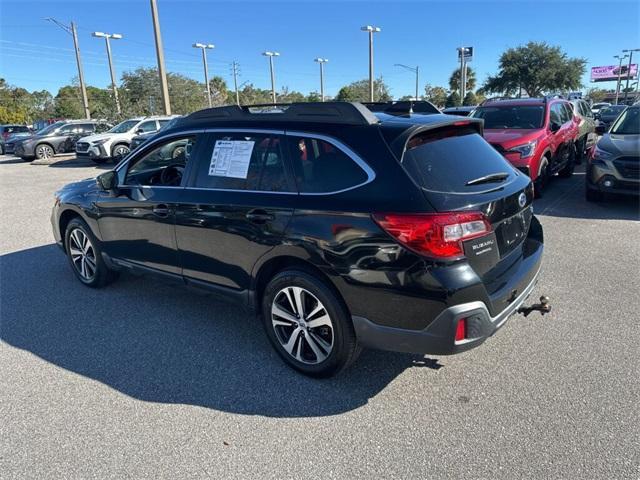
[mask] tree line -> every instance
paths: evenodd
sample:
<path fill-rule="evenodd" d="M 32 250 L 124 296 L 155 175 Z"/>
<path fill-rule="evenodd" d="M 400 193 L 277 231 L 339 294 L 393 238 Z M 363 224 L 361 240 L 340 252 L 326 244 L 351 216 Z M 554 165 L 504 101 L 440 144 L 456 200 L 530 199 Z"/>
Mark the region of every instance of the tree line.
<path fill-rule="evenodd" d="M 447 87 L 425 84 L 423 98 L 430 101 L 439 107 L 477 104 L 490 94 L 538 96 L 547 93 L 575 90 L 581 87 L 581 79 L 586 67 L 586 59 L 569 57 L 558 46 L 551 46 L 544 42 L 530 42 L 525 45 L 508 49 L 500 56 L 498 72 L 488 77 L 478 89 L 476 74 L 472 67 L 467 67 L 466 97 L 460 98 L 460 68 L 454 70 L 450 76 Z M 55 118 L 83 118 L 83 109 L 77 81 L 60 88 L 55 96 L 45 90 L 30 92 L 23 88 L 10 85 L 0 78 L 0 123 L 30 123 L 38 119 Z M 117 116 L 111 90 L 88 86 L 87 91 L 92 118 L 102 118 L 111 120 L 138 115 L 162 114 L 162 105 L 157 70 L 153 68 L 140 68 L 123 73 L 118 91 L 123 115 Z M 204 108 L 208 105 L 205 84 L 178 73 L 170 72 L 167 76 L 172 112 L 179 114 L 185 114 Z M 223 78 L 216 76 L 211 79 L 209 86 L 214 106 L 236 104 L 236 95 Z M 367 78 L 342 86 L 334 100 L 345 101 L 369 101 L 369 84 Z M 271 90 L 257 88 L 252 83 L 244 83 L 238 93 L 241 105 L 271 103 Z M 318 91 L 306 94 L 283 87 L 277 94 L 278 102 L 285 103 L 321 100 Z M 389 85 L 381 77 L 374 80 L 374 101 L 387 101 L 393 98 Z M 407 95 L 398 99 L 408 99 L 413 97 Z"/>

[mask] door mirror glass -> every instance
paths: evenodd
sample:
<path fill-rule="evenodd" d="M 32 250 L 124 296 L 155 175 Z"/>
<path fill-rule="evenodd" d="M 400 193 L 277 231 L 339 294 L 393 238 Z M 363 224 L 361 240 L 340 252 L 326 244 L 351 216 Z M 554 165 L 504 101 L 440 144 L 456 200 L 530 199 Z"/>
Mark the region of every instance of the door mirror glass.
<path fill-rule="evenodd" d="M 105 191 L 112 191 L 116 189 L 117 185 L 117 179 L 118 181 L 117 173 L 113 170 L 101 174 L 97 178 L 97 183 L 100 188 Z"/>
<path fill-rule="evenodd" d="M 139 135 L 143 134 L 144 132 L 145 131 L 141 128 L 139 128 L 136 130 L 136 134 Z"/>

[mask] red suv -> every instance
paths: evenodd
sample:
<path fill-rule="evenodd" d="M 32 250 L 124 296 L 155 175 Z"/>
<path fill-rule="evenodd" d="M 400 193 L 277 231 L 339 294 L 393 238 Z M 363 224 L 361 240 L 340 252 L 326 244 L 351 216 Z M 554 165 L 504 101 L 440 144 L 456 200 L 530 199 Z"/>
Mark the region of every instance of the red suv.
<path fill-rule="evenodd" d="M 579 132 L 579 121 L 575 116 L 569 102 L 559 98 L 530 98 L 526 99 L 489 99 L 477 108 L 471 116 L 484 119 L 484 138 L 519 170 L 528 175 L 534 182 L 536 193 L 538 196 L 549 177 L 557 173 L 561 177 L 571 177 L 576 161 L 576 143 Z"/>

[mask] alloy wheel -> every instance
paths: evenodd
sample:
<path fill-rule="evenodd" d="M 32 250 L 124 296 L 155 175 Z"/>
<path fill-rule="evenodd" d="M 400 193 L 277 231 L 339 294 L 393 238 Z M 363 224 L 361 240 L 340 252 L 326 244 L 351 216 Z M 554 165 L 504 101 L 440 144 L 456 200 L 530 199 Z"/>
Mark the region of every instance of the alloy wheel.
<path fill-rule="evenodd" d="M 91 281 L 95 276 L 97 269 L 95 251 L 87 234 L 81 228 L 76 228 L 70 233 L 69 240 L 69 252 L 74 266 L 79 275 L 86 281 Z"/>
<path fill-rule="evenodd" d="M 114 150 L 114 157 L 119 159 L 125 156 L 129 153 L 130 149 L 127 147 L 123 145 L 118 145 Z"/>
<path fill-rule="evenodd" d="M 297 361 L 307 364 L 318 364 L 323 362 L 332 352 L 334 341 L 334 334 L 333 323 L 327 310 L 317 297 L 307 290 L 296 286 L 292 286 L 281 289 L 275 296 L 271 308 L 271 319 L 276 338 L 285 351 Z"/>
<path fill-rule="evenodd" d="M 41 145 L 37 147 L 36 154 L 38 158 L 42 159 L 46 159 L 52 157 L 53 157 L 54 153 L 52 148 L 50 146 L 46 145 Z"/>

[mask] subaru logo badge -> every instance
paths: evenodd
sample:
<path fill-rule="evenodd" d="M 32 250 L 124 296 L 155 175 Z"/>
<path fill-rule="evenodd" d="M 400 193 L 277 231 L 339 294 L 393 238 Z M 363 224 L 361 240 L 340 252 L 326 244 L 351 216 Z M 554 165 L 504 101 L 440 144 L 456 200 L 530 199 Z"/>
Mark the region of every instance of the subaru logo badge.
<path fill-rule="evenodd" d="M 526 196 L 524 192 L 521 192 L 518 198 L 518 203 L 521 208 L 525 206 L 526 202 Z"/>

